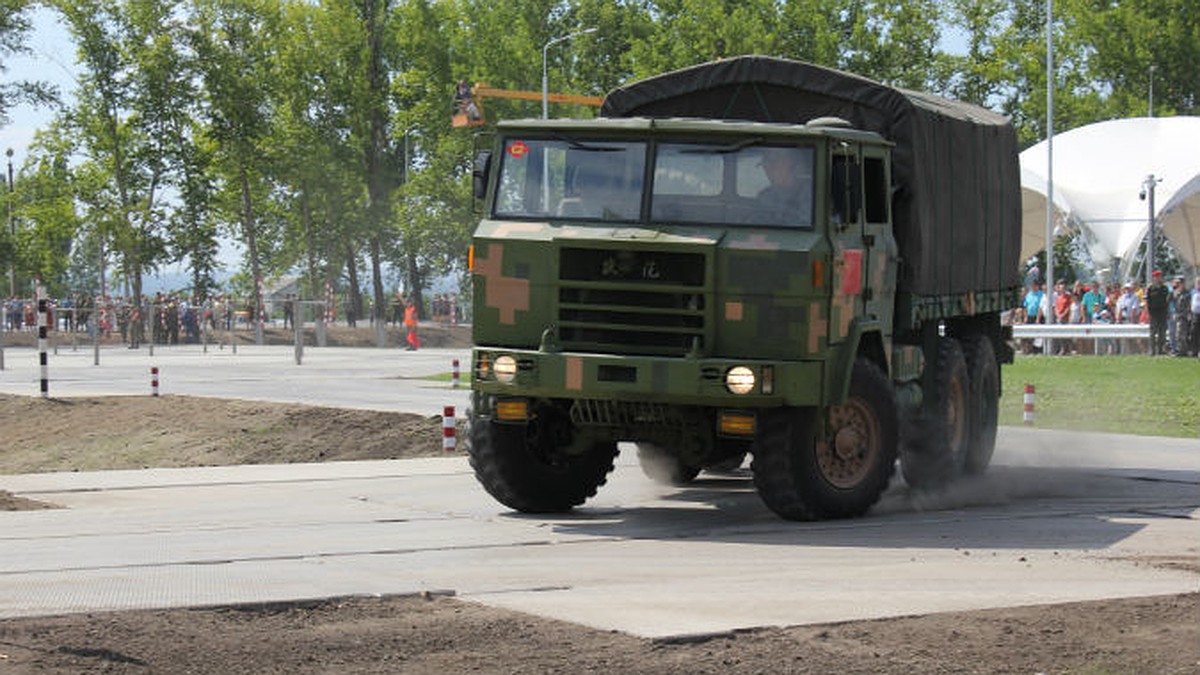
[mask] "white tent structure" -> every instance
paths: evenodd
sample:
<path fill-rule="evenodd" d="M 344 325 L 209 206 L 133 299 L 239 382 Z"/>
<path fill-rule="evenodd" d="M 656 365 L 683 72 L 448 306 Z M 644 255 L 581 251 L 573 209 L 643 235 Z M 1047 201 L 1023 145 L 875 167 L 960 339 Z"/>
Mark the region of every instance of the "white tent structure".
<path fill-rule="evenodd" d="M 1190 266 L 1200 261 L 1200 117 L 1125 118 L 1088 125 L 1054 136 L 1054 199 L 1056 228 L 1077 226 L 1087 233 L 1094 261 L 1105 264 L 1116 256 L 1130 262 L 1147 231 L 1149 220 L 1149 202 L 1138 198 L 1151 174 L 1157 179 L 1155 197 L 1156 236 L 1167 236 Z M 1024 212 L 1022 244 L 1022 260 L 1045 248 L 1047 179 L 1047 144 L 1043 141 L 1020 154 Z"/>

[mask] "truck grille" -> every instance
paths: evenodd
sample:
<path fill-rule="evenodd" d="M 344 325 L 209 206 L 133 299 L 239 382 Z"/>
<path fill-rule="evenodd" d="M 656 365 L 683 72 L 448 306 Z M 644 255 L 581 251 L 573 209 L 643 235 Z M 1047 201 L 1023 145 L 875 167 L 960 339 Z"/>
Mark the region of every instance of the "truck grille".
<path fill-rule="evenodd" d="M 681 355 L 704 347 L 708 288 L 707 260 L 705 254 L 641 250 L 564 248 L 560 250 L 558 311 L 559 341 L 563 348 L 578 351 L 597 351 L 620 354 Z"/>

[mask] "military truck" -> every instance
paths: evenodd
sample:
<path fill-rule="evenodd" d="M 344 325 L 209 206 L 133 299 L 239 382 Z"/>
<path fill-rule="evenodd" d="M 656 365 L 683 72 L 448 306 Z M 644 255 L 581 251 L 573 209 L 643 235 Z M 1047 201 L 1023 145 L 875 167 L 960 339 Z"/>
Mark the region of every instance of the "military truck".
<path fill-rule="evenodd" d="M 492 149 L 475 158 L 475 188 L 483 213 L 472 244 L 474 308 L 469 457 L 478 481 L 499 502 L 523 513 L 563 512 L 583 503 L 606 481 L 621 442 L 634 443 L 647 476 L 684 486 L 703 471 L 739 466 L 750 455 L 754 485 L 764 504 L 784 519 L 803 520 L 862 516 L 877 501 L 899 467 L 908 484 L 924 489 L 987 468 L 995 443 L 1001 364 L 1013 360 L 1001 314 L 1020 302 L 1020 195 L 1016 137 L 1007 119 L 978 107 L 880 84 L 858 76 L 792 60 L 753 56 L 705 64 L 636 82 L 607 94 L 598 119 L 500 122 Z"/>

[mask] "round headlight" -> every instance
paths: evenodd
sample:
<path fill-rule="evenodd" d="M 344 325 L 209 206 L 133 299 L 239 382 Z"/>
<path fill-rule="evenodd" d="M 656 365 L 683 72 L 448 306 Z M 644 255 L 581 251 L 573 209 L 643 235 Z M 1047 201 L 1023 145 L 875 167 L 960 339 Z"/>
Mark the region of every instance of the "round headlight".
<path fill-rule="evenodd" d="M 518 369 L 516 359 L 510 355 L 503 355 L 496 358 L 493 369 L 497 380 L 503 383 L 511 383 L 515 378 Z"/>
<path fill-rule="evenodd" d="M 743 366 L 736 366 L 727 371 L 725 377 L 725 383 L 727 388 L 731 393 L 740 395 L 749 393 L 753 391 L 755 386 L 755 374 L 750 368 Z"/>

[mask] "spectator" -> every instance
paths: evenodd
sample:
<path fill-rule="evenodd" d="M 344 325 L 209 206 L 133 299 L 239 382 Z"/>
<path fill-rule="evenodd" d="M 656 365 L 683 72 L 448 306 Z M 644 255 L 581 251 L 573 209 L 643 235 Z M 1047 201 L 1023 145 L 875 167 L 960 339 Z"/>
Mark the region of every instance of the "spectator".
<path fill-rule="evenodd" d="M 1071 324 L 1070 316 L 1073 296 L 1067 289 L 1065 279 L 1059 279 L 1055 285 L 1054 308 L 1054 321 L 1058 324 Z M 1068 340 L 1059 340 L 1054 342 L 1054 354 L 1065 355 L 1072 352 L 1072 343 Z"/>
<path fill-rule="evenodd" d="M 1170 353 L 1176 356 L 1183 356 L 1187 354 L 1188 348 L 1190 305 L 1190 294 L 1184 283 L 1184 276 L 1176 275 L 1173 279 L 1170 300 L 1169 312 L 1168 337 Z"/>
<path fill-rule="evenodd" d="M 405 308 L 405 315 L 404 322 L 406 330 L 406 350 L 413 351 L 419 349 L 420 345 L 419 339 L 417 333 L 418 321 L 416 305 L 411 296 L 407 302 Z"/>
<path fill-rule="evenodd" d="M 1114 355 L 1118 353 L 1117 342 L 1115 338 L 1104 338 L 1099 341 L 1097 348 L 1097 355 Z M 1099 324 L 1109 324 L 1113 323 L 1113 316 L 1110 310 L 1106 307 L 1101 307 L 1096 313 L 1094 317 L 1094 323 Z"/>
<path fill-rule="evenodd" d="M 1166 355 L 1167 339 L 1167 326 L 1170 297 L 1170 292 L 1163 282 L 1161 270 L 1155 270 L 1152 274 L 1152 282 L 1145 292 L 1146 309 L 1149 316 L 1150 330 L 1150 352 L 1152 356 Z"/>
<path fill-rule="evenodd" d="M 1106 301 L 1106 297 L 1103 288 L 1098 279 L 1090 286 L 1085 286 L 1082 301 L 1082 307 L 1084 314 L 1083 319 L 1085 323 L 1093 323 L 1097 312 L 1102 308 Z"/>
<path fill-rule="evenodd" d="M 1023 306 L 1025 313 L 1025 319 L 1027 323 L 1044 323 L 1044 316 L 1040 315 L 1041 304 L 1044 293 L 1039 282 L 1034 281 L 1029 288 L 1024 299 Z"/>
<path fill-rule="evenodd" d="M 1190 301 L 1190 346 L 1189 355 L 1194 356 L 1200 356 L 1200 276 L 1197 276 L 1194 287 L 1191 292 Z"/>

